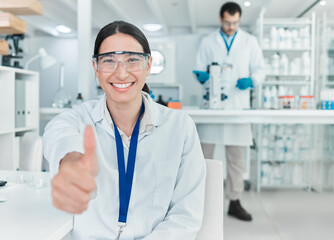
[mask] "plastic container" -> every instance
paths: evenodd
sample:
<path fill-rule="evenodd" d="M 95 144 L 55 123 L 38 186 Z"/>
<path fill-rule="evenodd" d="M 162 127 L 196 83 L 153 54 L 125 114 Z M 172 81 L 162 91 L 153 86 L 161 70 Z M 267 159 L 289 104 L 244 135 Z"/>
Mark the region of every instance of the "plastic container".
<path fill-rule="evenodd" d="M 310 95 L 311 96 L 300 96 L 299 107 L 301 109 L 306 110 L 311 109 L 315 109 L 316 106 L 314 96 Z"/>
<path fill-rule="evenodd" d="M 287 95 L 289 96 L 279 96 L 279 108 L 282 109 L 296 109 L 296 104 L 295 97 L 291 95 Z"/>

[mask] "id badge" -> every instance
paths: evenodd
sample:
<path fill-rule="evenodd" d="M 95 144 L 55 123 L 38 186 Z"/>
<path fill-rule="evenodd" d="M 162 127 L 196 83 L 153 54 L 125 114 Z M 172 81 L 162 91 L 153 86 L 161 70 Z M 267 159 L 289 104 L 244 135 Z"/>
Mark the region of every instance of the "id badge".
<path fill-rule="evenodd" d="M 225 62 L 222 64 L 222 68 L 223 72 L 227 72 L 232 71 L 233 67 L 233 65 L 231 63 Z"/>

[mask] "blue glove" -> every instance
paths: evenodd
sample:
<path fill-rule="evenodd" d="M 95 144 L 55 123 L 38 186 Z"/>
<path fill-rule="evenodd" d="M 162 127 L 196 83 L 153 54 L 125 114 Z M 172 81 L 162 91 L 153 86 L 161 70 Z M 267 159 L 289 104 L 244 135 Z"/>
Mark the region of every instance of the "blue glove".
<path fill-rule="evenodd" d="M 253 88 L 253 86 L 251 78 L 242 78 L 238 80 L 237 83 L 236 87 L 241 90 L 245 90 L 249 88 Z"/>
<path fill-rule="evenodd" d="M 196 76 L 198 81 L 202 84 L 203 84 L 207 81 L 209 80 L 210 76 L 208 72 L 200 71 L 198 71 L 194 70 L 193 72 Z"/>

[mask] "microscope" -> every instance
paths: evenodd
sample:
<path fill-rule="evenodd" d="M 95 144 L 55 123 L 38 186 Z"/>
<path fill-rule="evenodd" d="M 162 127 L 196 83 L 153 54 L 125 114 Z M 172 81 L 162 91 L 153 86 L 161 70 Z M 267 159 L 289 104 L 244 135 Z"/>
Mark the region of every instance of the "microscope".
<path fill-rule="evenodd" d="M 8 55 L 3 55 L 2 58 L 2 64 L 3 66 L 19 68 L 23 68 L 23 66 L 21 66 L 19 61 L 17 60 L 15 60 L 13 65 L 11 65 L 11 59 L 20 59 L 24 58 L 18 54 L 23 53 L 23 51 L 19 46 L 19 40 L 23 40 L 24 39 L 24 35 L 22 34 L 15 34 L 11 35 L 7 35 L 6 38 L 7 41 L 11 39 L 13 42 L 13 48 L 10 44 L 9 47 L 12 51 L 12 53 Z"/>
<path fill-rule="evenodd" d="M 224 88 L 224 87 L 221 82 L 221 73 L 222 69 L 220 65 L 216 62 L 211 63 L 213 64 L 207 66 L 207 71 L 198 71 L 194 70 L 193 72 L 195 75 L 197 79 L 203 87 L 203 96 L 200 108 L 209 109 L 224 109 L 224 100 L 227 99 L 227 95 L 223 94 Z"/>

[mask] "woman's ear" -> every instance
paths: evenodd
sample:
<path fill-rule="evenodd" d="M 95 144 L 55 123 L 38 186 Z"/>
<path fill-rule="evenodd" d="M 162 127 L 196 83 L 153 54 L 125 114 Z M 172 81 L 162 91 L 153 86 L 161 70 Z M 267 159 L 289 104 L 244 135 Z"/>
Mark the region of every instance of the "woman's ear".
<path fill-rule="evenodd" d="M 97 70 L 96 61 L 92 60 L 92 64 L 94 69 L 95 75 L 99 80 L 99 74 Z"/>
<path fill-rule="evenodd" d="M 150 57 L 149 58 L 147 62 L 146 75 L 147 76 L 151 75 L 150 74 L 151 69 L 152 65 L 152 56 Z"/>

